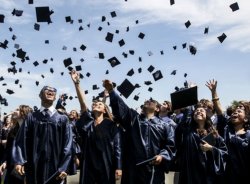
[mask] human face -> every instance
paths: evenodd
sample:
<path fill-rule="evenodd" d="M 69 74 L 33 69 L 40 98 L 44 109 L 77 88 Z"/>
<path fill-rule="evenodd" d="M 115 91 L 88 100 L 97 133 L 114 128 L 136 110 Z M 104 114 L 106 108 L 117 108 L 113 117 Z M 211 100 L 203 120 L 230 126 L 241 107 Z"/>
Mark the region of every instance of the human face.
<path fill-rule="evenodd" d="M 41 96 L 42 101 L 53 102 L 56 98 L 56 89 L 48 86 L 45 86 L 43 89 Z"/>
<path fill-rule="evenodd" d="M 150 100 L 145 101 L 143 107 L 143 112 L 147 114 L 148 113 L 153 113 L 158 110 L 157 103 L 158 105 L 157 101 L 153 100 L 150 99 Z"/>
<path fill-rule="evenodd" d="M 195 121 L 198 122 L 205 122 L 206 118 L 206 110 L 204 108 L 200 108 L 200 107 L 196 109 L 193 116 Z"/>
<path fill-rule="evenodd" d="M 164 101 L 161 105 L 160 107 L 160 111 L 163 112 L 168 112 L 170 108 L 168 103 Z"/>
<path fill-rule="evenodd" d="M 98 102 L 93 102 L 92 105 L 92 111 L 94 112 L 98 112 L 105 113 L 105 106 L 103 102 L 97 101 Z"/>
<path fill-rule="evenodd" d="M 71 110 L 73 111 L 70 111 L 69 116 L 70 119 L 77 119 L 77 112 L 75 110 Z"/>
<path fill-rule="evenodd" d="M 18 107 L 14 112 L 13 110 L 12 117 L 13 119 L 17 119 L 20 118 L 20 109 Z"/>
<path fill-rule="evenodd" d="M 246 118 L 245 110 L 241 109 L 242 108 L 237 108 L 231 115 L 231 120 L 232 124 L 237 125 L 243 123 L 247 121 Z"/>

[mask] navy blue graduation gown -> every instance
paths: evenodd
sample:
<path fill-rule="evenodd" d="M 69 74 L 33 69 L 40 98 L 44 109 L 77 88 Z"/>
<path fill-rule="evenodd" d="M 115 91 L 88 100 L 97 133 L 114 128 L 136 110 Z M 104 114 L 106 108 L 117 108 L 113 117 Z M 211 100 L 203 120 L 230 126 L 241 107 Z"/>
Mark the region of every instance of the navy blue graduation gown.
<path fill-rule="evenodd" d="M 181 123 L 178 124 L 175 133 L 175 137 L 177 149 L 177 154 L 176 159 L 178 167 L 179 173 L 180 171 L 179 178 L 179 184 L 218 184 L 223 183 L 224 173 L 225 169 L 224 167 L 227 154 L 227 148 L 223 138 L 219 136 L 215 138 L 215 144 L 212 151 L 203 152 L 200 147 L 201 142 L 201 138 L 196 132 L 196 130 L 190 126 L 190 122 L 184 117 Z"/>
<path fill-rule="evenodd" d="M 88 184 L 92 183 L 105 184 L 115 184 L 115 169 L 122 169 L 121 156 L 121 147 L 120 132 L 116 124 L 112 120 L 105 119 L 98 125 L 94 127 L 94 120 L 90 112 L 84 112 L 76 124 L 79 134 L 82 138 L 82 144 L 81 146 L 82 150 L 82 154 L 80 172 L 80 184 Z"/>
<path fill-rule="evenodd" d="M 228 148 L 228 157 L 226 165 L 226 174 L 227 184 L 234 184 L 239 183 L 239 184 L 243 183 L 247 183 L 249 182 L 250 170 L 250 130 L 247 130 L 245 134 L 240 135 L 236 135 L 234 130 L 233 127 L 227 126 L 226 125 L 225 132 L 225 141 Z"/>
<path fill-rule="evenodd" d="M 20 164 L 25 166 L 26 180 L 28 184 L 42 184 L 57 172 L 58 174 L 63 171 L 67 171 L 68 164 L 71 158 L 72 136 L 72 131 L 67 116 L 60 114 L 56 111 L 52 117 L 45 117 L 40 111 L 36 111 L 36 112 L 28 114 L 18 133 L 16 138 L 16 142 L 13 148 L 13 162 L 16 164 Z M 57 184 L 61 182 L 60 180 L 56 180 L 56 177 L 53 177 L 48 184 Z"/>
<path fill-rule="evenodd" d="M 172 127 L 168 124 L 156 117 L 151 120 L 147 120 L 133 109 L 129 108 L 119 96 L 113 91 L 109 94 L 110 96 L 110 104 L 112 111 L 114 115 L 126 130 L 125 135 L 125 141 L 124 146 L 126 155 L 124 155 L 125 161 L 123 169 L 122 183 L 131 184 L 139 183 L 144 184 L 152 183 L 155 184 L 159 184 L 164 183 L 165 177 L 163 172 L 168 172 L 170 164 L 175 154 L 174 131 Z M 159 165 L 154 167 L 148 164 L 136 166 L 136 164 L 145 160 L 152 158 L 157 155 L 161 155 L 163 158 L 162 163 Z"/>

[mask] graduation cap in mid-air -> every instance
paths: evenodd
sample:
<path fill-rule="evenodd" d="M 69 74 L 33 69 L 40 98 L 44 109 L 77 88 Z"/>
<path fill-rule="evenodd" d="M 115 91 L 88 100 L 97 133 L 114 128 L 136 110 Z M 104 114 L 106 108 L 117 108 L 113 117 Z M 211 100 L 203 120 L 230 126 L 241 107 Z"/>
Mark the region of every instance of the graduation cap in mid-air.
<path fill-rule="evenodd" d="M 135 86 L 127 79 L 125 79 L 118 87 L 117 85 L 117 90 L 126 98 L 127 98 L 131 95 L 135 88 Z"/>
<path fill-rule="evenodd" d="M 223 34 L 217 37 L 220 42 L 221 43 L 225 42 L 224 41 L 227 37 L 225 33 L 223 33 Z"/>
<path fill-rule="evenodd" d="M 48 24 L 52 23 L 50 16 L 50 15 L 54 13 L 52 9 L 51 11 L 48 6 L 43 6 L 45 7 L 36 7 L 36 14 L 37 22 L 47 22 Z"/>

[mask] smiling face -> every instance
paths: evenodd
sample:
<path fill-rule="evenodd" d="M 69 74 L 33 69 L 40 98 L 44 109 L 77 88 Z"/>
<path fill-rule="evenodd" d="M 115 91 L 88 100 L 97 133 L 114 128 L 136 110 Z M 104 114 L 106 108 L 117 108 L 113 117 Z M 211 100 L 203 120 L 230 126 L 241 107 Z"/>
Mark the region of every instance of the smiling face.
<path fill-rule="evenodd" d="M 195 111 L 193 117 L 195 121 L 199 123 L 200 122 L 205 122 L 206 120 L 206 116 L 207 118 L 206 114 L 206 110 L 204 108 L 200 107 L 198 107 Z"/>
<path fill-rule="evenodd" d="M 103 102 L 99 101 L 94 101 L 92 104 L 92 111 L 95 112 L 106 113 L 105 106 Z"/>
<path fill-rule="evenodd" d="M 153 113 L 159 111 L 158 102 L 154 100 L 150 100 L 152 99 L 145 101 L 143 107 L 143 113 L 147 114 L 149 113 Z"/>
<path fill-rule="evenodd" d="M 231 122 L 233 125 L 237 125 L 247 122 L 246 114 L 244 109 L 238 108 L 236 109 L 235 109 L 231 115 Z"/>
<path fill-rule="evenodd" d="M 78 114 L 76 110 L 72 110 L 72 112 L 71 110 L 68 116 L 70 117 L 68 118 L 73 120 L 74 119 L 78 119 Z"/>
<path fill-rule="evenodd" d="M 45 103 L 52 104 L 56 98 L 56 89 L 48 86 L 47 86 L 43 87 L 43 88 L 40 93 L 40 95 L 39 95 L 43 103 Z"/>

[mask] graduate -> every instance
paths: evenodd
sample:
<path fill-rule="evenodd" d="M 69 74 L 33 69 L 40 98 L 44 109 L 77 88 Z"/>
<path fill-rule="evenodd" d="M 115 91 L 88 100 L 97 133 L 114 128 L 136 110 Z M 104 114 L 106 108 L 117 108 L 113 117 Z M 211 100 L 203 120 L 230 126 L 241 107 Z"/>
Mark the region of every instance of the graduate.
<path fill-rule="evenodd" d="M 231 115 L 230 120 L 228 124 L 225 128 L 225 136 L 224 134 L 226 144 L 228 148 L 228 157 L 226 165 L 226 174 L 227 184 L 243 183 L 247 183 L 249 179 L 250 171 L 250 125 L 250 113 L 249 106 L 245 103 L 246 104 L 241 103 L 236 109 L 234 109 Z"/>
<path fill-rule="evenodd" d="M 28 114 L 16 137 L 16 142 L 13 147 L 13 162 L 15 165 L 15 169 L 18 174 L 22 176 L 26 175 L 26 183 L 29 184 L 62 184 L 67 175 L 66 171 L 71 158 L 72 136 L 72 131 L 70 127 L 68 117 L 59 113 L 54 107 L 53 104 L 56 98 L 56 89 L 45 85 L 41 90 L 39 96 L 41 100 L 41 106 L 40 110 Z"/>
<path fill-rule="evenodd" d="M 123 172 L 122 183 L 131 184 L 139 183 L 142 184 L 160 184 L 164 183 L 165 179 L 164 172 L 168 172 L 171 160 L 173 159 L 175 153 L 174 134 L 173 128 L 167 123 L 161 120 L 155 116 L 155 112 L 159 110 L 158 106 L 159 104 L 154 100 L 149 100 L 144 103 L 142 111 L 142 114 L 140 114 L 136 111 L 128 107 L 117 93 L 114 91 L 112 82 L 108 80 L 103 81 L 103 85 L 109 93 L 110 99 L 110 104 L 114 115 L 119 121 L 125 129 L 127 134 L 126 145 L 126 154 L 128 154 L 123 157 L 127 157 L 126 167 L 124 165 Z"/>
<path fill-rule="evenodd" d="M 225 143 L 223 139 L 217 132 L 213 126 L 211 120 L 206 114 L 206 109 L 199 103 L 192 114 L 192 108 L 187 108 L 181 123 L 177 125 L 175 132 L 175 137 L 177 149 L 177 154 L 176 159 L 179 167 L 179 184 L 216 184 L 223 183 L 223 180 L 225 168 L 224 167 L 227 154 L 227 148 Z"/>
<path fill-rule="evenodd" d="M 98 100 L 93 101 L 92 106 L 92 112 L 89 111 L 86 105 L 84 97 L 80 89 L 80 84 L 79 75 L 80 74 L 73 70 L 71 72 L 71 77 L 74 83 L 79 101 L 81 108 L 81 115 L 79 120 L 76 124 L 79 134 L 82 138 L 82 154 L 80 170 L 80 184 L 115 184 L 116 180 L 120 178 L 122 174 L 121 151 L 121 147 L 120 132 L 116 123 L 112 121 L 112 117 L 109 111 L 107 106 L 102 101 Z"/>

